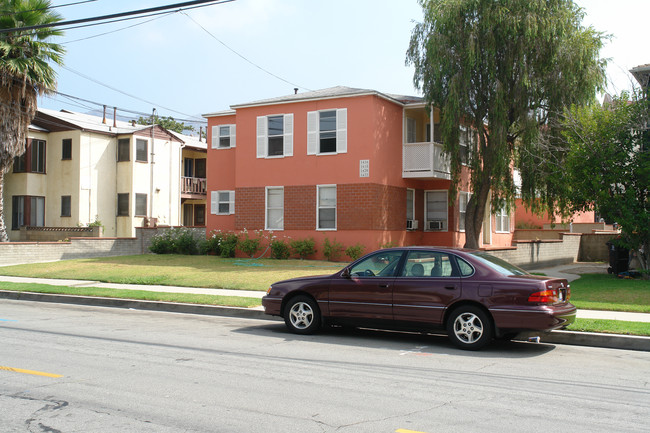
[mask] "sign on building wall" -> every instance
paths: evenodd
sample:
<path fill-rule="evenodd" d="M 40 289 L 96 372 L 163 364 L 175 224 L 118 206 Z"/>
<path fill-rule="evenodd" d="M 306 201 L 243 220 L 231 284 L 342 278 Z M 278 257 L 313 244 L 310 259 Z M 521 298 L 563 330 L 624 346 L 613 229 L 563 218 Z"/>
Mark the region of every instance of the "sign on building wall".
<path fill-rule="evenodd" d="M 369 177 L 369 170 L 370 172 L 369 165 L 369 160 L 360 160 L 359 172 L 359 176 L 363 178 L 364 177 Z"/>

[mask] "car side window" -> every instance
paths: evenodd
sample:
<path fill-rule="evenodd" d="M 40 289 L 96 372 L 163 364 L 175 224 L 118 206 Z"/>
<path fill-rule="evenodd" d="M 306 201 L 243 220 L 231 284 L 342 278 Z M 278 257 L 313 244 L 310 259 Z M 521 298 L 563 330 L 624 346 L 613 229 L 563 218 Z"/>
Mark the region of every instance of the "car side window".
<path fill-rule="evenodd" d="M 449 254 L 432 251 L 409 251 L 406 262 L 401 275 L 403 277 L 448 277 L 457 276 Z"/>
<path fill-rule="evenodd" d="M 357 263 L 350 268 L 350 272 L 351 276 L 362 277 L 387 277 L 394 276 L 396 268 L 403 253 L 403 251 L 384 251 L 373 255 Z"/>
<path fill-rule="evenodd" d="M 464 260 L 459 257 L 455 257 L 460 271 L 461 276 L 465 277 L 467 276 L 471 276 L 474 272 L 474 270 L 472 266 Z"/>

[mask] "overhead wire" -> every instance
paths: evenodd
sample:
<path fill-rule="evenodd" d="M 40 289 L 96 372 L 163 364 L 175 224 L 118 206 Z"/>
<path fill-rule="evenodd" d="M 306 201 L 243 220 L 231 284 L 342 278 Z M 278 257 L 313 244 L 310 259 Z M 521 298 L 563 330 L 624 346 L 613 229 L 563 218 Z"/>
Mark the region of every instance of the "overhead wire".
<path fill-rule="evenodd" d="M 84 0 L 80 1 L 60 5 L 45 7 L 47 8 L 40 8 L 28 10 L 20 11 L 0 11 L 1 14 L 6 15 L 15 15 L 21 13 L 34 12 L 53 9 L 81 4 L 94 2 L 98 0 Z"/>

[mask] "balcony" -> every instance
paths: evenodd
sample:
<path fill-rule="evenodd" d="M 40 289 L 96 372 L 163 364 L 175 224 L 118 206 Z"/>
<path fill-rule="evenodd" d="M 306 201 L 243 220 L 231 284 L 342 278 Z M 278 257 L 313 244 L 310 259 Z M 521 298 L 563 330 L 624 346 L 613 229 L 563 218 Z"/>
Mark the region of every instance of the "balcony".
<path fill-rule="evenodd" d="M 187 199 L 205 199 L 207 190 L 206 185 L 206 178 L 186 177 L 181 177 L 181 197 Z"/>
<path fill-rule="evenodd" d="M 451 179 L 449 157 L 443 152 L 441 143 L 425 142 L 414 143 L 404 143 L 402 150 L 402 159 L 403 163 L 402 174 L 402 178 L 437 179 Z"/>

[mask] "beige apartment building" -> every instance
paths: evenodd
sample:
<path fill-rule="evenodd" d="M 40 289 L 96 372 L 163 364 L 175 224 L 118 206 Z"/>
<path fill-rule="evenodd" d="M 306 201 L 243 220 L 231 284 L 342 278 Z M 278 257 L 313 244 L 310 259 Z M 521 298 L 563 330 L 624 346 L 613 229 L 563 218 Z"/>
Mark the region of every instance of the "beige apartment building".
<path fill-rule="evenodd" d="M 13 170 L 7 175 L 4 191 L 5 219 L 11 241 L 22 241 L 20 227 L 71 227 L 86 226 L 98 220 L 103 227 L 103 235 L 110 237 L 131 237 L 135 235 L 135 227 L 154 225 L 205 225 L 205 159 L 208 146 L 197 138 L 171 132 L 157 125 L 148 126 L 63 110 L 59 111 L 39 109 L 29 129 L 29 137 L 25 154 L 15 159 Z"/>

